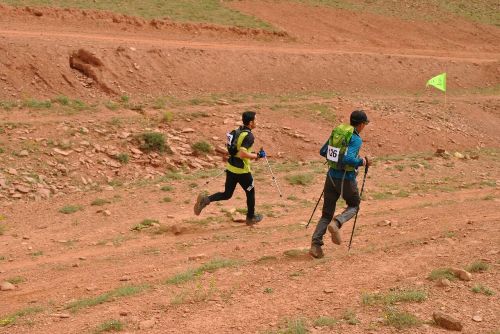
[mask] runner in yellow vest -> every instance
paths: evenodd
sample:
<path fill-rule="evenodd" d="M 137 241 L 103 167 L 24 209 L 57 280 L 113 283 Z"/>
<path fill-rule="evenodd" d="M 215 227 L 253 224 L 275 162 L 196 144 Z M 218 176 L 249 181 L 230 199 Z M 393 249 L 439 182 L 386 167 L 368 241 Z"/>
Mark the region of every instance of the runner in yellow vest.
<path fill-rule="evenodd" d="M 245 111 L 242 115 L 242 120 L 243 124 L 238 130 L 231 132 L 236 134 L 238 138 L 234 138 L 236 145 L 234 154 L 230 154 L 226 169 L 226 179 L 224 192 L 220 192 L 207 196 L 203 194 L 198 195 L 197 201 L 194 206 L 194 214 L 199 215 L 205 206 L 215 201 L 227 200 L 231 198 L 237 184 L 240 184 L 246 194 L 247 202 L 247 210 L 246 225 L 253 225 L 261 221 L 264 217 L 259 214 L 255 214 L 255 193 L 254 182 L 251 169 L 250 160 L 255 158 L 255 160 L 266 157 L 266 152 L 262 149 L 257 153 L 252 153 L 252 147 L 255 139 L 252 131 L 256 126 L 256 113 L 252 111 Z M 229 141 L 233 140 L 232 136 Z"/>

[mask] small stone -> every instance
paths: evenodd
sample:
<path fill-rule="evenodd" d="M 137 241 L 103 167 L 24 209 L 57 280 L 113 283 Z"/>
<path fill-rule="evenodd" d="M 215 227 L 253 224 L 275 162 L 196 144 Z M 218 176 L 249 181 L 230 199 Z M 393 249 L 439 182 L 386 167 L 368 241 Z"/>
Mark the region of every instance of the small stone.
<path fill-rule="evenodd" d="M 190 261 L 194 261 L 204 259 L 208 257 L 204 254 L 199 254 L 197 255 L 189 256 L 188 259 Z"/>
<path fill-rule="evenodd" d="M 8 291 L 15 290 L 16 288 L 12 283 L 4 281 L 0 285 L 0 291 Z"/>
<path fill-rule="evenodd" d="M 472 318 L 473 321 L 478 322 L 482 322 L 483 320 L 483 318 L 479 315 L 474 315 Z"/>
<path fill-rule="evenodd" d="M 246 216 L 238 212 L 235 212 L 232 216 L 232 221 L 235 222 L 245 222 L 246 220 Z"/>
<path fill-rule="evenodd" d="M 123 276 L 118 280 L 123 281 L 130 281 L 131 279 L 131 277 L 129 276 Z"/>
<path fill-rule="evenodd" d="M 106 216 L 111 216 L 111 212 L 108 210 L 103 210 L 103 214 Z"/>
<path fill-rule="evenodd" d="M 463 326 L 461 322 L 453 317 L 449 315 L 439 311 L 437 311 L 433 313 L 433 318 L 437 325 L 443 328 L 451 330 L 460 331 L 462 330 Z"/>
<path fill-rule="evenodd" d="M 191 133 L 196 131 L 192 128 L 185 128 L 180 131 L 183 133 Z"/>
<path fill-rule="evenodd" d="M 63 318 L 70 318 L 70 315 L 67 313 L 54 313 L 49 315 L 52 317 Z"/>
<path fill-rule="evenodd" d="M 455 276 L 457 276 L 460 280 L 467 281 L 471 281 L 472 279 L 472 274 L 462 269 L 452 268 L 451 270 Z"/>
<path fill-rule="evenodd" d="M 125 311 L 120 311 L 119 314 L 121 316 L 128 316 L 129 312 Z"/>
<path fill-rule="evenodd" d="M 452 284 L 451 283 L 448 279 L 444 278 L 440 279 L 437 283 L 438 286 L 444 287 L 448 287 Z"/>
<path fill-rule="evenodd" d="M 151 320 L 146 320 L 139 323 L 139 329 L 143 330 L 147 329 L 151 329 L 155 324 L 155 322 L 152 318 Z"/>
<path fill-rule="evenodd" d="M 25 157 L 29 155 L 29 152 L 27 150 L 24 150 L 20 151 L 18 155 L 21 157 Z"/>
<path fill-rule="evenodd" d="M 54 148 L 53 151 L 64 156 L 67 156 L 73 152 L 72 150 L 65 151 L 57 148 Z"/>
<path fill-rule="evenodd" d="M 334 292 L 334 290 L 330 288 L 326 288 L 325 290 L 324 288 L 324 293 L 329 294 L 335 293 Z"/>

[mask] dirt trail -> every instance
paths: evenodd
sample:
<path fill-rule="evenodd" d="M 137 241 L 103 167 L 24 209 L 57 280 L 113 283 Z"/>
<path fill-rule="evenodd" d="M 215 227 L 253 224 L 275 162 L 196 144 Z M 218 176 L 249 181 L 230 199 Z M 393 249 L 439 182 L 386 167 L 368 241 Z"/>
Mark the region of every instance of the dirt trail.
<path fill-rule="evenodd" d="M 499 332 L 500 176 L 500 96 L 500 30 L 496 27 L 446 18 L 446 25 L 272 1 L 232 1 L 229 6 L 266 20 L 282 30 L 271 32 L 197 24 L 179 24 L 163 20 L 148 21 L 116 14 L 90 11 L 0 7 L 0 177 L 0 282 L 11 281 L 16 289 L 0 292 L 0 333 L 90 333 L 114 319 L 124 326 L 123 333 L 281 333 L 303 325 L 312 333 L 355 333 L 388 334 L 400 332 L 390 313 L 402 310 L 419 319 L 406 332 L 440 334 L 446 331 L 432 323 L 432 312 L 441 311 L 458 318 L 467 334 L 489 334 Z M 346 252 L 353 221 L 342 228 L 343 245 L 335 247 L 325 235 L 325 259 L 313 260 L 307 252 L 321 205 L 309 229 L 304 228 L 323 186 L 326 168 L 317 152 L 337 123 L 345 122 L 354 108 L 365 108 L 371 121 L 363 134 L 362 154 L 377 158 L 368 176 L 351 252 Z M 198 218 L 191 210 L 199 191 L 222 191 L 224 179 L 220 177 L 204 184 L 224 167 L 224 132 L 240 123 L 241 110 L 257 109 L 256 147 L 265 146 L 284 195 L 280 200 L 264 162 L 254 163 L 258 211 L 266 218 L 252 229 L 232 218 L 245 210 L 244 192 L 238 188 L 230 201 L 210 204 Z M 471 281 L 428 279 L 439 268 L 466 268 L 473 273 Z M 152 131 L 163 135 L 172 153 L 150 152 L 139 140 Z M 431 75 L 448 72 L 447 105 L 442 94 L 424 87 Z M 383 297 L 403 291 L 424 297 L 419 301 L 386 301 Z M 194 152 L 193 143 L 203 141 L 215 149 L 206 154 Z M 35 103 L 64 94 L 47 108 Z M 469 265 L 480 263 L 482 269 L 469 269 Z"/>

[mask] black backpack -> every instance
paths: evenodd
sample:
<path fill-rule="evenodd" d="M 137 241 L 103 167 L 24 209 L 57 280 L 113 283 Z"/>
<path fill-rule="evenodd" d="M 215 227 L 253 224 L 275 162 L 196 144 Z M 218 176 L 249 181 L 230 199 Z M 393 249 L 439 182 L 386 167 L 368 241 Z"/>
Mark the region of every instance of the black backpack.
<path fill-rule="evenodd" d="M 250 132 L 246 129 L 243 129 L 240 127 L 238 128 L 226 133 L 227 140 L 226 144 L 227 150 L 230 156 L 235 156 L 238 152 L 237 144 L 239 136 L 242 132 Z"/>

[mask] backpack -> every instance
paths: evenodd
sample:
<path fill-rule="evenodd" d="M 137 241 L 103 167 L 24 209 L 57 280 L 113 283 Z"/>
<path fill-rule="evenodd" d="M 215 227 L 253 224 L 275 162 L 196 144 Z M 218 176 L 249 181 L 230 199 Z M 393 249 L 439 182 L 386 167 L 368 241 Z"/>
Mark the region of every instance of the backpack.
<path fill-rule="evenodd" d="M 249 131 L 240 127 L 238 128 L 226 133 L 227 140 L 226 143 L 227 150 L 230 156 L 235 156 L 238 152 L 237 142 L 239 137 L 242 132 L 249 132 Z"/>
<path fill-rule="evenodd" d="M 328 146 L 326 156 L 328 163 L 331 168 L 340 170 L 353 171 L 355 168 L 352 166 L 347 166 L 342 163 L 344 157 L 347 152 L 348 145 L 354 132 L 354 127 L 350 125 L 341 124 L 332 131 L 330 138 L 328 142 Z"/>

